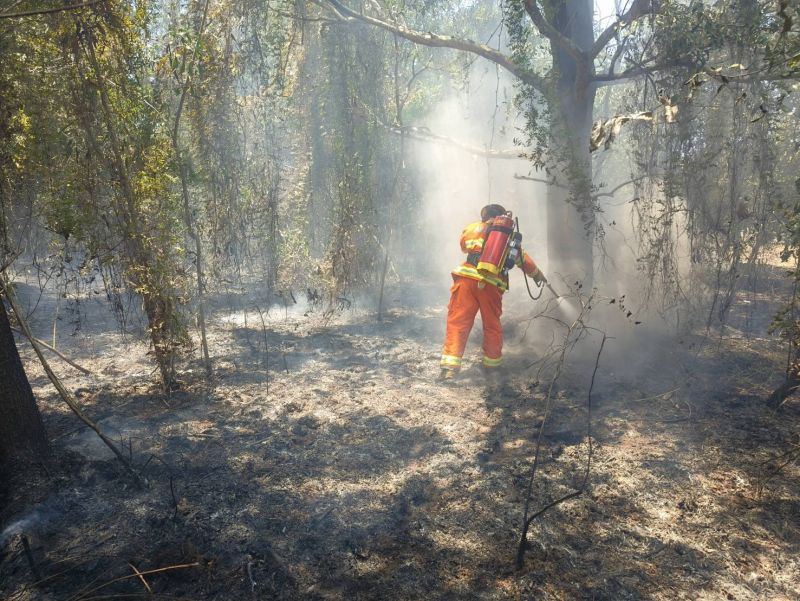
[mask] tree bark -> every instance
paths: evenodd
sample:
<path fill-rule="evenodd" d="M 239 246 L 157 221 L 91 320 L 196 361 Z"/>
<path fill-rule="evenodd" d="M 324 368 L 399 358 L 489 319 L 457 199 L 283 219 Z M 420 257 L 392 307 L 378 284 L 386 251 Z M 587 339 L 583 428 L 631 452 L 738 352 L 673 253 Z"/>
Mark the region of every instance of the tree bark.
<path fill-rule="evenodd" d="M 548 186 L 547 218 L 548 230 L 548 262 L 570 285 L 579 280 L 584 288 L 590 290 L 593 284 L 593 260 L 594 210 L 592 204 L 592 169 L 589 145 L 595 90 L 593 82 L 593 7 L 592 0 L 567 0 L 560 5 L 553 18 L 553 27 L 566 42 L 550 39 L 555 78 L 555 95 L 550 101 L 553 116 L 552 135 L 554 157 L 562 169 L 562 180 L 569 188 L 569 193 L 556 186 Z M 576 47 L 580 53 L 576 56 Z"/>
<path fill-rule="evenodd" d="M 0 417 L 0 465 L 8 465 L 12 459 L 41 459 L 49 455 L 49 445 L 39 410 L 18 352 L 4 303 L 4 294 L 0 288 Z"/>

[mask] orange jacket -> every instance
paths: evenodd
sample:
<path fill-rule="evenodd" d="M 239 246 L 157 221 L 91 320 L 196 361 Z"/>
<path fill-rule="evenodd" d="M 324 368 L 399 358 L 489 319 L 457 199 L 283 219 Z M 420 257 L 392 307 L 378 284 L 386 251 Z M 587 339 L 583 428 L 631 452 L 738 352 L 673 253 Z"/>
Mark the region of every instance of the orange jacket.
<path fill-rule="evenodd" d="M 470 224 L 462 231 L 460 242 L 462 252 L 469 254 L 478 253 L 482 251 L 489 223 L 479 221 Z M 475 265 L 466 261 L 452 271 L 453 274 L 489 283 L 497 287 L 503 292 L 509 289 L 507 274 L 502 272 L 498 275 L 484 274 L 478 271 Z M 516 264 L 528 275 L 532 276 L 539 272 L 539 268 L 528 254 L 523 249 Z"/>

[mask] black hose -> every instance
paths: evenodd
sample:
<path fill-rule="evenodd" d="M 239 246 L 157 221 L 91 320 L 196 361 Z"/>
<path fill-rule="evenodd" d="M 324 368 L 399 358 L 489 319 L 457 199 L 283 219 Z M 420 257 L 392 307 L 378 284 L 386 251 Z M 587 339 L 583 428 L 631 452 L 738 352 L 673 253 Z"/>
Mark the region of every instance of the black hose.
<path fill-rule="evenodd" d="M 523 272 L 527 290 L 529 295 L 531 299 L 535 301 L 539 299 L 543 293 L 544 286 L 537 286 L 539 293 L 537 296 L 533 296 L 528 281 L 528 275 Z"/>
<path fill-rule="evenodd" d="M 539 299 L 543 293 L 544 285 L 536 287 L 539 289 L 539 293 L 537 296 L 533 296 L 529 284 L 528 279 L 528 275 L 523 272 L 523 274 L 525 281 L 528 294 L 531 299 L 535 301 Z M 518 217 L 515 217 L 515 222 L 516 230 L 519 234 L 519 226 Z M 520 251 L 523 252 L 522 250 L 520 247 Z"/>

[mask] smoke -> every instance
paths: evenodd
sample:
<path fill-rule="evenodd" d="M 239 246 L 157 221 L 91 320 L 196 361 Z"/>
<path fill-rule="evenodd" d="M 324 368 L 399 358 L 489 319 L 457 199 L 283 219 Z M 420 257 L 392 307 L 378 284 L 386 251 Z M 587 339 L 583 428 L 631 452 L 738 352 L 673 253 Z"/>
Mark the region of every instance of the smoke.
<path fill-rule="evenodd" d="M 0 549 L 4 548 L 8 543 L 10 541 L 17 536 L 27 532 L 32 529 L 33 526 L 42 522 L 43 520 L 41 513 L 36 510 L 34 510 L 25 517 L 12 523 L 0 533 Z"/>
<path fill-rule="evenodd" d="M 500 159 L 481 156 L 463 147 L 500 151 L 523 150 L 513 144 L 523 125 L 514 104 L 514 78 L 478 60 L 469 70 L 467 89 L 450 88 L 444 99 L 413 125 L 426 128 L 435 136 L 458 142 L 413 140 L 408 143 L 409 163 L 421 194 L 424 222 L 429 225 L 411 251 L 424 253 L 427 274 L 418 294 L 426 295 L 428 302 L 445 306 L 452 281 L 449 272 L 464 259 L 457 241 L 464 226 L 479 219 L 480 207 L 490 203 L 499 203 L 519 217 L 523 246 L 550 279 L 561 299 L 545 288 L 539 301 L 530 300 L 520 269 L 510 273 L 510 290 L 504 297 L 504 324 L 510 348 L 516 341 L 535 355 L 547 346 L 547 342 L 559 336 L 560 327 L 552 320 L 537 320 L 531 329 L 526 325 L 532 316 L 543 312 L 569 324 L 582 312 L 574 281 L 561 281 L 547 257 L 547 216 L 545 184 L 518 178 L 522 176 L 545 177 L 533 171 L 527 159 Z M 596 247 L 595 284 L 597 288 L 588 322 L 615 339 L 604 350 L 605 362 L 629 366 L 631 350 L 641 359 L 674 332 L 674 318 L 655 308 L 647 309 L 647 285 L 639 266 L 631 200 L 637 189 L 632 184 L 618 190 L 612 198 L 603 198 L 603 211 L 598 217 L 606 233 Z M 607 192 L 632 177 L 625 155 L 621 152 L 604 156 L 596 179 Z M 587 344 L 586 355 L 594 357 L 595 343 Z M 585 298 L 594 291 L 580 289 Z"/>
<path fill-rule="evenodd" d="M 33 509 L 11 523 L 0 532 L 0 551 L 16 537 L 23 534 L 30 536 L 32 534 L 37 535 L 47 530 L 62 514 L 62 502 L 60 498 L 56 496 L 52 496 L 43 502 L 35 506 Z"/>
<path fill-rule="evenodd" d="M 490 158 L 471 152 L 463 147 L 496 151 L 521 151 L 512 141 L 518 132 L 517 111 L 510 105 L 514 94 L 512 77 L 484 64 L 475 63 L 469 72 L 469 90 L 451 89 L 445 99 L 433 107 L 418 125 L 426 127 L 438 137 L 445 137 L 459 144 L 442 141 L 414 141 L 408 146 L 418 187 L 422 192 L 422 210 L 427 226 L 420 249 L 428 256 L 429 276 L 438 297 L 445 297 L 451 282 L 449 272 L 465 259 L 458 243 L 461 232 L 466 225 L 479 220 L 481 207 L 491 203 L 501 204 L 519 218 L 524 249 L 546 270 L 545 207 L 545 187 L 541 184 L 514 178 L 529 174 L 531 166 L 527 160 L 518 158 L 506 159 Z M 512 273 L 512 290 L 506 297 L 514 302 L 528 297 L 520 273 Z"/>

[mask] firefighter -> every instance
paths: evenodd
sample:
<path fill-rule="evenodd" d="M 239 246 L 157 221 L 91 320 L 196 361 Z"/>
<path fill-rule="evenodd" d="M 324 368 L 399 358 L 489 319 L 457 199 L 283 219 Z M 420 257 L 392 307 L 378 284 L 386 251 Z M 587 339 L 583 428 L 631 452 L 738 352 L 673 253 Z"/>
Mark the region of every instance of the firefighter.
<path fill-rule="evenodd" d="M 507 224 L 511 217 L 501 205 L 491 204 L 481 208 L 481 221 L 468 225 L 461 234 L 461 251 L 467 254 L 466 261 L 452 271 L 453 284 L 448 309 L 446 333 L 441 361 L 440 379 L 447 380 L 454 378 L 460 369 L 463 354 L 476 314 L 480 311 L 483 328 L 483 355 L 482 366 L 488 374 L 500 367 L 502 360 L 503 333 L 500 318 L 502 311 L 502 295 L 508 288 L 508 265 L 499 266 L 496 274 L 482 268 L 481 256 L 490 226 L 495 225 L 497 218 L 505 218 Z M 531 258 L 520 247 L 517 259 L 510 267 L 517 265 L 538 284 L 544 280 L 544 276 Z"/>

